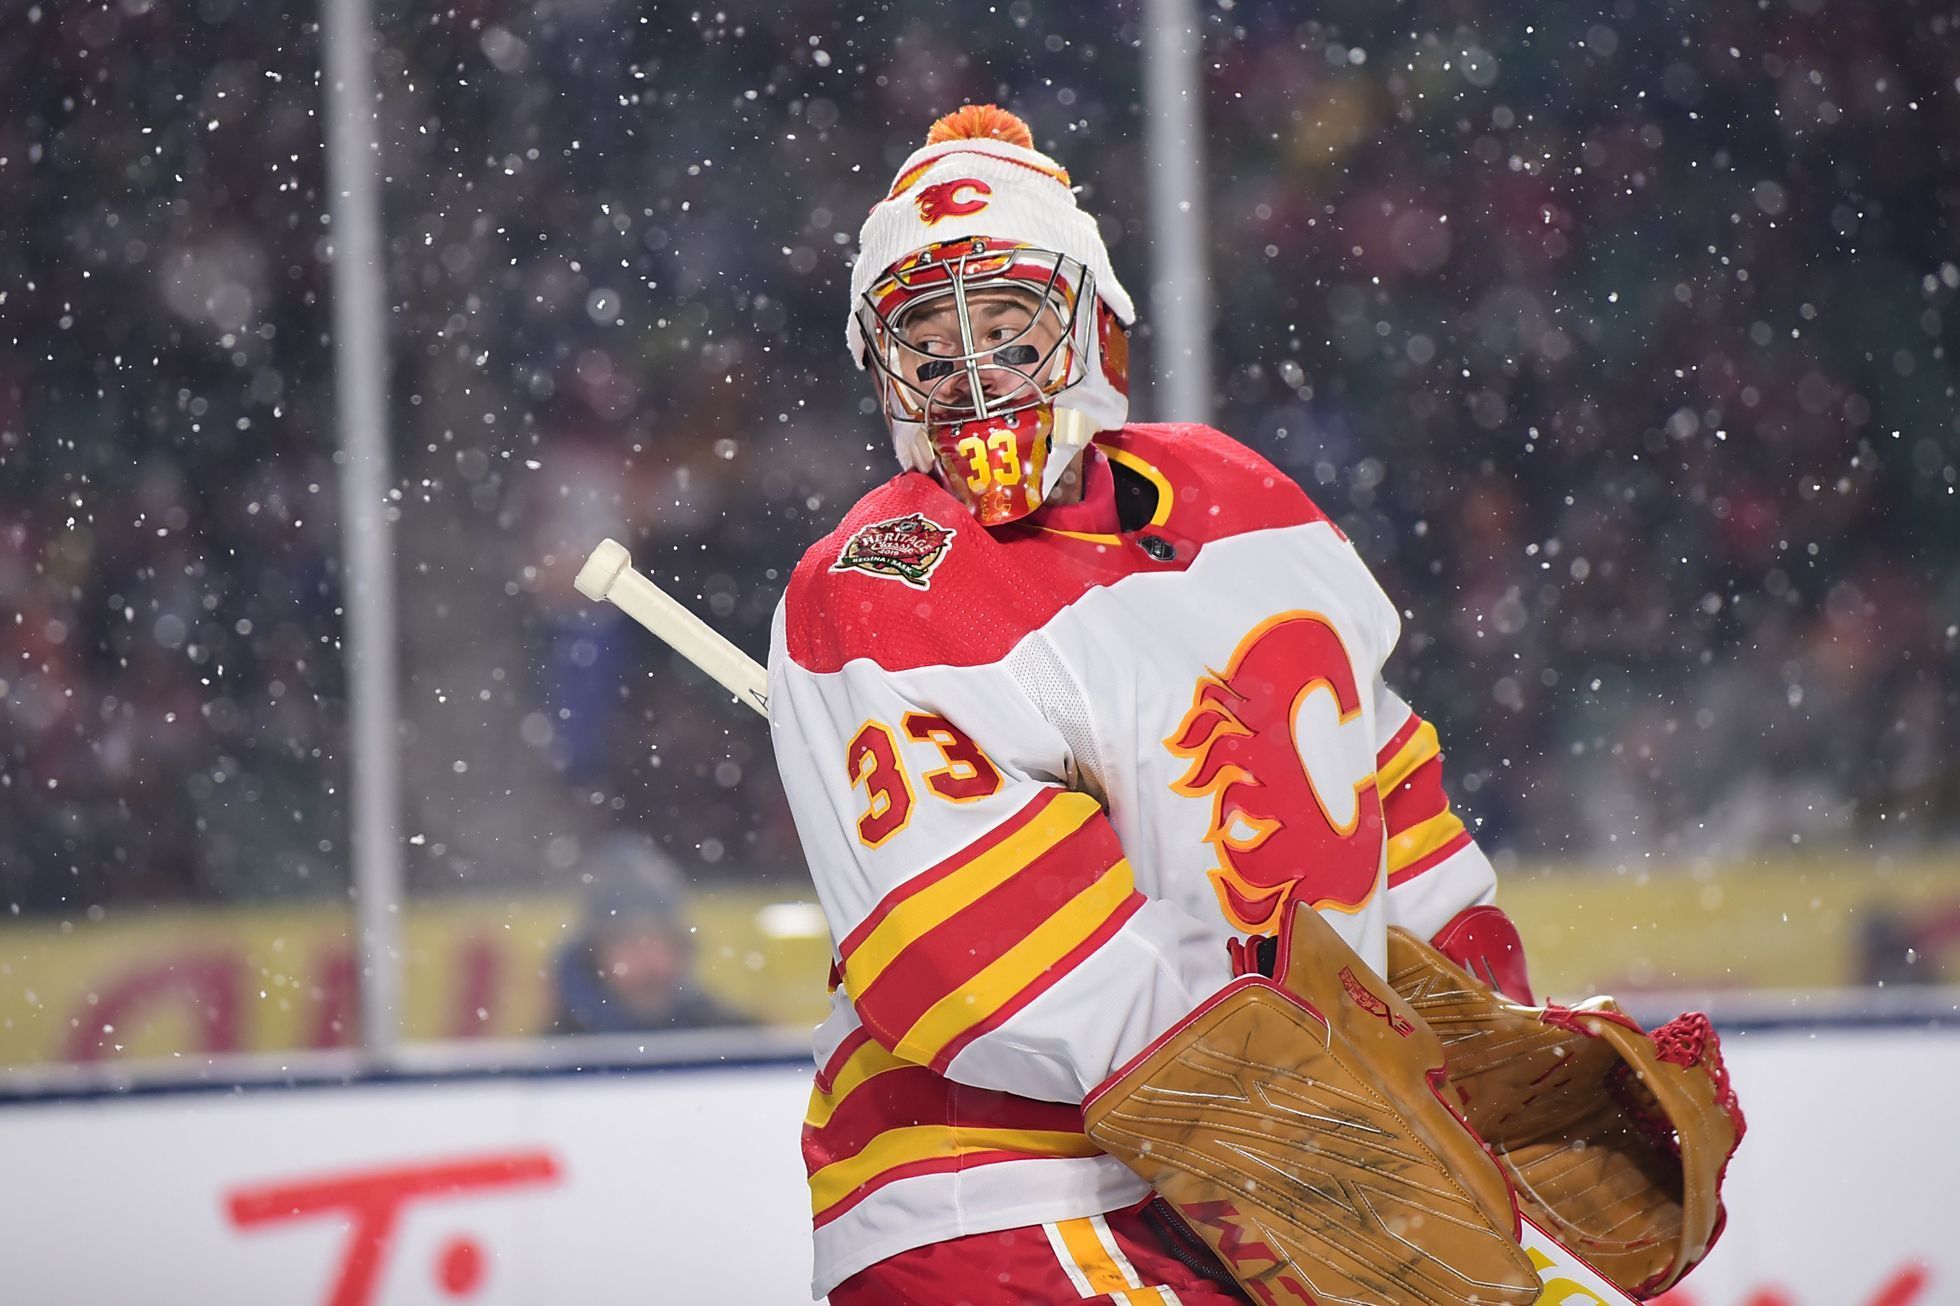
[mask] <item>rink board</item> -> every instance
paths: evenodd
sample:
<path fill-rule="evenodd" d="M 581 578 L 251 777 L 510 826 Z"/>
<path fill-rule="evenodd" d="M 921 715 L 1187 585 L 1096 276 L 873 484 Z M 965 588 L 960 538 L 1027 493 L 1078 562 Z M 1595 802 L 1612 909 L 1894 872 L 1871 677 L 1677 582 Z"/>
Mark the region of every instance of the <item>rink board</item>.
<path fill-rule="evenodd" d="M 1917 980 L 1960 983 L 1960 934 L 1939 924 L 1960 918 L 1960 858 L 1864 864 L 1792 855 L 1765 864 L 1631 868 L 1625 875 L 1543 864 L 1504 872 L 1503 904 L 1531 944 L 1531 973 L 1539 991 L 1567 1000 L 1606 992 L 1631 1002 L 1656 990 L 1850 991 L 1911 945 Z M 0 1071 L 129 1058 L 298 1052 L 344 1047 L 353 1036 L 358 999 L 357 927 L 347 906 L 324 901 L 118 910 L 101 919 L 0 916 Z M 551 1027 L 555 994 L 550 977 L 584 910 L 576 894 L 503 894 L 408 899 L 401 909 L 400 1029 L 408 1041 L 534 1037 Z M 832 939 L 806 884 L 703 891 L 691 907 L 699 981 L 717 1000 L 767 1025 L 814 1024 L 825 1017 Z"/>
<path fill-rule="evenodd" d="M 18 1306 L 227 1306 L 507 1306 L 806 1301 L 810 1235 L 796 1142 L 807 1091 L 807 1069 L 778 1063 L 735 1069 L 621 1071 L 21 1101 L 0 1107 L 0 1300 Z M 1727 1184 L 1733 1218 L 1721 1245 L 1668 1306 L 1927 1306 L 1960 1300 L 1960 1250 L 1951 1234 L 1950 1176 L 1960 1173 L 1960 1132 L 1949 1124 L 1949 1100 L 1960 1071 L 1960 1029 L 1784 1031 L 1731 1034 L 1726 1045 L 1751 1127 Z M 1594 1297 L 1566 1288 L 1554 1306 L 1586 1306 Z"/>

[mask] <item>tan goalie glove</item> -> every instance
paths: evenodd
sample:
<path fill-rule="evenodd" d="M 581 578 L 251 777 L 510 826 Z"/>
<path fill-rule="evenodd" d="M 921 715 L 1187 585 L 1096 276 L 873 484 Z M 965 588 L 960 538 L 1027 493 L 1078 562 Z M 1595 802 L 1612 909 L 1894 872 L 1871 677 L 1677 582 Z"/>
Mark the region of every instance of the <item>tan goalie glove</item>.
<path fill-rule="evenodd" d="M 1608 998 L 1596 998 L 1576 1008 L 1519 1006 L 1481 984 L 1428 944 L 1397 928 L 1390 931 L 1389 978 L 1396 991 L 1443 1041 L 1450 1084 L 1462 1098 L 1464 1115 L 1507 1172 L 1524 1215 L 1628 1293 L 1641 1298 L 1663 1292 L 1704 1256 L 1722 1228 L 1721 1179 L 1746 1126 L 1720 1056 L 1719 1043 L 1705 1016 L 1692 1012 L 1646 1034 Z"/>
<path fill-rule="evenodd" d="M 1285 926 L 1274 980 L 1255 975 L 1235 980 L 1093 1093 L 1084 1105 L 1088 1134 L 1107 1151 L 1130 1165 L 1182 1214 L 1256 1300 L 1274 1306 L 1527 1306 L 1540 1296 L 1540 1280 L 1516 1239 L 1519 1228 L 1507 1182 L 1487 1151 L 1441 1099 L 1444 1052 L 1441 1042 L 1312 908 L 1298 907 Z"/>

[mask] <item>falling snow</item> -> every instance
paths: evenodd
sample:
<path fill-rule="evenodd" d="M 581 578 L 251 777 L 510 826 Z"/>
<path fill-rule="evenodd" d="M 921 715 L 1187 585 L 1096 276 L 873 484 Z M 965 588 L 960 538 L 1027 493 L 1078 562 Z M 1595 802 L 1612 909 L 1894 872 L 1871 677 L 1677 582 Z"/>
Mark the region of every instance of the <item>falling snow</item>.
<path fill-rule="evenodd" d="M 1408 618 L 1393 676 L 1448 741 L 1454 798 L 1499 855 L 1624 866 L 1645 854 L 1738 855 L 1791 842 L 1887 853 L 1939 845 L 1960 833 L 1956 406 L 1953 361 L 1960 39 L 1929 7 L 1803 0 L 1694 6 L 1355 4 L 1236 3 L 1204 9 L 1206 215 L 1218 304 L 1216 420 L 1293 474 L 1359 544 Z M 931 117 L 968 99 L 1007 104 L 1071 167 L 1125 277 L 1146 284 L 1138 18 L 1133 6 L 796 6 L 762 15 L 544 0 L 528 5 L 384 6 L 378 69 L 390 402 L 404 690 L 398 739 L 410 892 L 543 887 L 610 829 L 643 828 L 703 880 L 786 884 L 802 873 L 764 735 L 692 668 L 572 593 L 569 576 L 600 536 L 631 540 L 641 568 L 758 655 L 790 569 L 861 492 L 896 471 L 841 332 L 857 222 Z M 0 247 L 0 870 L 11 912 L 62 919 L 142 904 L 344 897 L 350 756 L 344 621 L 319 32 L 305 9 L 120 0 L 17 10 L 0 57 L 0 180 L 11 236 Z"/>

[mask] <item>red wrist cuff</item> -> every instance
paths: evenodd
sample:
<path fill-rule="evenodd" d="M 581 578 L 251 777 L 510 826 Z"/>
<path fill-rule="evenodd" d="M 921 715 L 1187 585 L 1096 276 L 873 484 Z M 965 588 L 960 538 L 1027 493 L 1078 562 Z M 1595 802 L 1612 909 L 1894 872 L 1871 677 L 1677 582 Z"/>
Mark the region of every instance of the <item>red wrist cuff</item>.
<path fill-rule="evenodd" d="M 1521 939 L 1514 924 L 1498 907 L 1486 905 L 1469 908 L 1455 916 L 1430 942 L 1449 959 L 1509 999 L 1526 1006 L 1536 1005 L 1532 993 Z"/>

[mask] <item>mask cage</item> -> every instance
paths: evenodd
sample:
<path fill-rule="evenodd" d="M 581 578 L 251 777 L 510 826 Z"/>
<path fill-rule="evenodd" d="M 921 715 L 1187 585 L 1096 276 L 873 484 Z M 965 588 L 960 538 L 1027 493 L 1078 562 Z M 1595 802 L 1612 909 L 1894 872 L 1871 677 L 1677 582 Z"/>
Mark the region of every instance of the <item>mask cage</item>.
<path fill-rule="evenodd" d="M 858 311 L 879 398 L 893 421 L 937 425 L 1006 415 L 1046 403 L 1086 376 L 1082 305 L 1094 302 L 1091 275 L 1081 262 L 1058 252 L 976 236 L 929 246 L 898 262 L 863 293 Z M 973 296 L 999 288 L 1033 296 L 1034 310 L 1026 325 L 1005 340 L 976 343 L 971 308 Z M 928 353 L 905 342 L 905 320 L 922 309 L 951 300 L 960 347 L 953 353 Z M 1055 344 L 1032 359 L 1017 358 L 1014 352 L 1044 313 L 1052 314 L 1058 330 Z M 936 375 L 919 378 L 920 364 L 933 365 Z M 995 376 L 998 394 L 987 394 L 989 374 Z"/>

